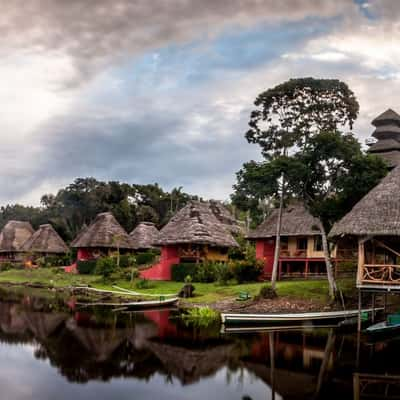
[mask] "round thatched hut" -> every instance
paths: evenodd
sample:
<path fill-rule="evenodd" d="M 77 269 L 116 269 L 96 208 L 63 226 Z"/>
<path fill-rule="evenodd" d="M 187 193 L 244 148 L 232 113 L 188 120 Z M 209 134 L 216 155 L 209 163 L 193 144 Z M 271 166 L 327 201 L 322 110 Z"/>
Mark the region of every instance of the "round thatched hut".
<path fill-rule="evenodd" d="M 358 243 L 358 285 L 400 285 L 400 165 L 394 169 L 373 189 L 356 204 L 351 211 L 333 226 L 328 236 L 337 240 L 341 238 L 348 240 L 355 238 Z"/>
<path fill-rule="evenodd" d="M 159 231 L 156 227 L 154 223 L 150 222 L 142 222 L 130 233 L 131 241 L 133 246 L 136 251 L 142 251 L 154 248 L 154 243 L 158 240 L 159 236 Z"/>
<path fill-rule="evenodd" d="M 23 251 L 21 246 L 34 234 L 34 230 L 29 222 L 12 220 L 5 225 L 0 234 L 0 260 L 15 260 L 19 258 Z"/>
<path fill-rule="evenodd" d="M 22 249 L 24 252 L 37 254 L 44 255 L 50 255 L 65 254 L 69 252 L 69 248 L 58 234 L 50 224 L 44 224 L 40 225 L 39 229 L 23 244 Z"/>
<path fill-rule="evenodd" d="M 171 279 L 171 269 L 172 265 L 182 262 L 201 262 L 206 260 L 219 261 L 226 261 L 228 258 L 228 249 L 239 246 L 227 227 L 217 219 L 212 210 L 209 203 L 204 203 L 196 201 L 192 201 L 174 215 L 168 223 L 160 230 L 159 238 L 155 244 L 161 248 L 161 258 L 159 264 L 142 272 L 143 277 L 151 279 L 167 280 Z"/>
<path fill-rule="evenodd" d="M 121 253 L 132 251 L 134 247 L 128 234 L 116 220 L 112 213 L 108 212 L 104 212 L 97 215 L 95 219 L 91 225 L 81 231 L 71 244 L 71 247 L 77 248 L 78 252 L 77 257 L 78 260 L 87 260 L 109 255 L 118 249 Z"/>

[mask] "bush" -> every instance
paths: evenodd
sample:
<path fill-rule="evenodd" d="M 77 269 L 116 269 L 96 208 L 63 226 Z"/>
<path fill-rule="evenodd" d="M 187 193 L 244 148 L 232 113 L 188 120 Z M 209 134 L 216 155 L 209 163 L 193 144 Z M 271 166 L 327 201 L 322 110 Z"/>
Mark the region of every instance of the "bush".
<path fill-rule="evenodd" d="M 229 280 L 233 279 L 234 277 L 233 271 L 231 267 L 228 263 L 217 263 L 215 267 L 215 274 L 217 282 L 221 285 L 225 285 L 227 284 Z"/>
<path fill-rule="evenodd" d="M 246 260 L 240 261 L 232 261 L 229 263 L 234 277 L 237 281 L 239 283 L 257 281 L 261 274 L 263 266 L 258 260 L 251 258 Z"/>
<path fill-rule="evenodd" d="M 14 268 L 14 264 L 12 262 L 8 261 L 5 261 L 0 263 L 0 271 L 6 271 Z"/>
<path fill-rule="evenodd" d="M 272 288 L 270 284 L 264 284 L 260 289 L 258 297 L 264 299 L 272 299 L 277 297 L 277 293 Z"/>
<path fill-rule="evenodd" d="M 195 282 L 208 283 L 215 282 L 216 280 L 216 263 L 210 262 L 205 262 L 197 265 L 196 271 L 194 277 L 193 277 Z"/>
<path fill-rule="evenodd" d="M 139 289 L 148 289 L 154 287 L 154 284 L 148 280 L 143 278 L 144 279 L 140 279 L 136 282 L 135 287 Z"/>
<path fill-rule="evenodd" d="M 78 260 L 77 263 L 77 268 L 79 273 L 82 274 L 92 274 L 95 272 L 96 268 L 96 260 Z"/>
<path fill-rule="evenodd" d="M 111 275 L 114 272 L 118 269 L 117 264 L 115 259 L 111 257 L 102 257 L 104 258 L 99 258 L 96 263 L 96 267 L 95 269 L 96 273 L 102 276 L 104 280 L 108 279 Z"/>
<path fill-rule="evenodd" d="M 36 264 L 40 267 L 50 268 L 51 267 L 59 267 L 63 266 L 70 265 L 71 261 L 70 256 L 68 255 L 52 255 L 48 256 L 44 256 L 37 259 L 36 260 Z"/>
<path fill-rule="evenodd" d="M 200 328 L 204 327 L 208 327 L 216 323 L 219 323 L 220 319 L 220 314 L 212 309 L 208 307 L 201 307 L 199 308 L 193 308 L 188 310 L 187 313 L 182 316 L 183 320 L 187 326 L 192 326 Z"/>
<path fill-rule="evenodd" d="M 194 280 L 196 280 L 196 272 L 198 267 L 199 266 L 193 263 L 179 263 L 181 264 L 176 264 L 172 266 L 171 272 L 172 278 L 173 281 L 182 282 L 184 282 L 186 276 L 190 275 L 193 279 Z"/>
<path fill-rule="evenodd" d="M 158 253 L 154 250 L 150 250 L 146 252 L 138 253 L 136 256 L 136 261 L 137 265 L 146 265 L 154 263 L 155 260 L 158 255 Z"/>
<path fill-rule="evenodd" d="M 136 263 L 136 261 L 135 256 L 129 254 L 120 255 L 119 267 L 124 268 L 134 267 Z"/>

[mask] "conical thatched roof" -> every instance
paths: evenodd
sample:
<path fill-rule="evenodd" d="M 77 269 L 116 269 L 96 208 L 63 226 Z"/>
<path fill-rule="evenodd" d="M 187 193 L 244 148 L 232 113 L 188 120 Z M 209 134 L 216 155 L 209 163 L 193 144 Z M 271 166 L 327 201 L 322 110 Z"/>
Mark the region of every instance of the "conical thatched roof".
<path fill-rule="evenodd" d="M 393 170 L 373 189 L 358 202 L 349 213 L 344 216 L 341 220 L 335 223 L 329 235 L 331 237 L 346 235 L 400 235 L 400 166 Z"/>
<path fill-rule="evenodd" d="M 160 245 L 183 244 L 187 243 L 200 244 L 207 244 L 212 246 L 229 247 L 236 247 L 239 246 L 229 231 L 215 216 L 212 211 L 209 203 L 203 203 L 196 201 L 192 201 L 174 215 L 169 222 L 160 232 L 159 239 L 156 244 Z"/>
<path fill-rule="evenodd" d="M 87 228 L 80 232 L 75 240 L 71 243 L 71 247 L 80 248 L 109 248 L 132 249 L 133 247 L 130 237 L 110 212 L 105 212 L 97 215 L 93 223 Z"/>
<path fill-rule="evenodd" d="M 70 250 L 63 240 L 49 223 L 44 225 L 40 225 L 39 229 L 24 243 L 22 247 L 23 251 L 27 252 L 40 253 L 66 253 Z"/>
<path fill-rule="evenodd" d="M 384 112 L 374 119 L 372 122 L 373 125 L 377 126 L 391 122 L 400 123 L 400 115 L 393 110 L 389 108 Z"/>
<path fill-rule="evenodd" d="M 298 203 L 290 205 L 284 209 L 282 215 L 281 236 L 299 236 L 320 235 L 321 233 L 318 227 L 319 221 L 308 212 L 302 204 Z M 251 231 L 247 237 L 250 239 L 259 239 L 273 237 L 276 235 L 276 229 L 279 209 L 275 209 L 257 228 Z"/>
<path fill-rule="evenodd" d="M 154 223 L 148 222 L 141 222 L 130 234 L 132 244 L 135 249 L 149 249 L 154 247 L 154 243 L 158 240 L 159 235 L 159 231 L 156 227 Z"/>
<path fill-rule="evenodd" d="M 5 225 L 0 234 L 0 252 L 17 252 L 21 251 L 22 245 L 31 237 L 34 232 L 34 230 L 29 222 L 11 220 Z"/>

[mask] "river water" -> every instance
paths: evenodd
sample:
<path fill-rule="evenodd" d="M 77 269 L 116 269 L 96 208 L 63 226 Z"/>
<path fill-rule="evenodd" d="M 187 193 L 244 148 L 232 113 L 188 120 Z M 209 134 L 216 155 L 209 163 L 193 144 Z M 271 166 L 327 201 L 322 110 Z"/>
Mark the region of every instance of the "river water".
<path fill-rule="evenodd" d="M 139 313 L 113 312 L 109 310 L 80 308 L 73 300 L 48 301 L 37 297 L 17 295 L 3 296 L 0 305 L 0 398 L 10 400 L 44 400 L 163 399 L 167 400 L 186 399 L 238 399 L 242 400 L 277 399 L 330 399 L 397 398 L 400 394 L 400 337 L 377 341 L 351 334 L 340 334 L 329 328 L 294 330 L 283 329 L 271 332 L 221 333 L 220 327 L 198 328 L 184 325 L 176 310 L 150 311 Z"/>

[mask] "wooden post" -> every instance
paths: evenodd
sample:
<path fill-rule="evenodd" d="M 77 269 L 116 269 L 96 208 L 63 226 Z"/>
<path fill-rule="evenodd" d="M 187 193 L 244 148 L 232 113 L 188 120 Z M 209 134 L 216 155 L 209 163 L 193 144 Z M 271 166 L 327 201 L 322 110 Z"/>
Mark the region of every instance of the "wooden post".
<path fill-rule="evenodd" d="M 278 280 L 282 279 L 281 278 L 282 270 L 282 261 L 279 261 L 279 267 Z"/>
<path fill-rule="evenodd" d="M 384 314 L 386 318 L 387 308 L 387 292 L 385 292 L 384 297 Z"/>
<path fill-rule="evenodd" d="M 372 296 L 372 323 L 376 322 L 375 321 L 375 293 L 373 293 Z"/>
<path fill-rule="evenodd" d="M 358 319 L 357 328 L 358 332 L 361 332 L 361 317 L 362 299 L 362 293 L 360 287 L 358 290 Z"/>
<path fill-rule="evenodd" d="M 363 276 L 363 270 L 365 262 L 365 256 L 364 241 L 360 238 L 359 237 L 358 244 L 358 266 L 357 281 L 357 285 L 361 285 Z"/>
<path fill-rule="evenodd" d="M 308 258 L 305 263 L 305 278 L 309 277 L 308 276 L 309 270 L 309 263 Z"/>

